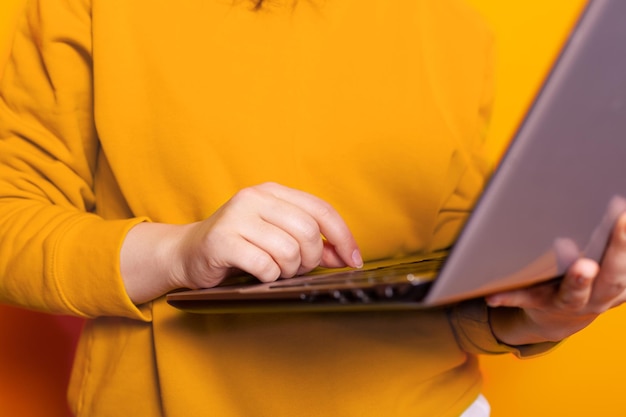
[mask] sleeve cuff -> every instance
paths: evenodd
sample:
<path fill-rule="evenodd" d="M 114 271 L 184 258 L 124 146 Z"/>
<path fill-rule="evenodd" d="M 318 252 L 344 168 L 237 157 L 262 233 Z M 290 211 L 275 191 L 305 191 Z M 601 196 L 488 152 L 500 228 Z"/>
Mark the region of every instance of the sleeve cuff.
<path fill-rule="evenodd" d="M 47 271 L 51 274 L 58 293 L 66 307 L 75 314 L 85 317 L 116 316 L 145 321 L 151 321 L 150 303 L 137 307 L 128 296 L 120 273 L 119 258 L 122 242 L 129 229 L 137 224 L 149 220 L 144 218 L 110 221 L 94 216 L 82 216 L 79 220 L 68 227 L 57 241 L 47 262 L 48 266 Z"/>
<path fill-rule="evenodd" d="M 462 349 L 469 353 L 480 354 L 496 354 L 511 353 L 520 358 L 527 358 L 543 354 L 555 348 L 560 342 L 548 342 L 516 346 L 503 343 L 496 338 L 490 326 L 489 315 L 490 310 L 483 298 L 461 302 L 448 310 L 448 316 L 458 342 Z"/>

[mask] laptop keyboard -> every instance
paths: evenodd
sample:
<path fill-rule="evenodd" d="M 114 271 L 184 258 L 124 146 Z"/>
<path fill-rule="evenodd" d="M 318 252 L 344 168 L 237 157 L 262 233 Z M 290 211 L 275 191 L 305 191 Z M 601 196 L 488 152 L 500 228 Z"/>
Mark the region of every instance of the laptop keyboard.
<path fill-rule="evenodd" d="M 356 302 L 363 303 L 368 303 L 381 300 L 414 300 L 419 299 L 425 295 L 434 277 L 443 264 L 443 258 L 437 259 L 427 259 L 416 262 L 365 269 L 353 270 L 325 275 L 282 280 L 271 284 L 268 288 L 280 292 L 300 292 L 299 298 L 303 301 L 317 302 L 324 301 L 343 304 Z"/>

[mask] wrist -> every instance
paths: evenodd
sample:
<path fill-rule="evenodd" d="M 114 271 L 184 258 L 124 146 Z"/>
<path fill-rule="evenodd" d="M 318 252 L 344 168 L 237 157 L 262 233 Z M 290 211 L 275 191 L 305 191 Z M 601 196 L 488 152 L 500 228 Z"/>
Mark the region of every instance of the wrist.
<path fill-rule="evenodd" d="M 141 304 L 155 299 L 173 290 L 182 286 L 182 279 L 180 254 L 179 246 L 186 226 L 152 223 L 141 223 L 130 229 L 123 243 L 120 254 L 120 271 L 129 297 L 136 304 Z"/>
<path fill-rule="evenodd" d="M 514 307 L 488 307 L 490 325 L 495 338 L 502 343 L 509 345 L 516 346 L 544 343 L 555 343 L 561 340 L 552 340 L 542 335 L 538 328 L 528 317 L 523 309 Z"/>

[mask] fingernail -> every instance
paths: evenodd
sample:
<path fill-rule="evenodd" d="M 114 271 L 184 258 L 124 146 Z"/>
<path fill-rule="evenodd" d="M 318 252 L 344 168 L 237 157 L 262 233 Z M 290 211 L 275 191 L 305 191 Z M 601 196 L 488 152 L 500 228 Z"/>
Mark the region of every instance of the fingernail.
<path fill-rule="evenodd" d="M 363 267 L 363 262 L 361 254 L 359 250 L 357 249 L 355 249 L 352 255 L 352 257 L 353 263 L 356 268 L 360 268 Z"/>
<path fill-rule="evenodd" d="M 496 307 L 500 306 L 501 301 L 499 297 L 495 296 L 485 297 L 486 302 L 489 307 Z"/>
<path fill-rule="evenodd" d="M 577 285 L 581 287 L 585 287 L 587 285 L 590 280 L 590 278 L 584 275 L 580 274 L 578 275 L 577 275 L 575 280 Z"/>
<path fill-rule="evenodd" d="M 596 263 L 592 261 L 582 262 L 579 266 L 578 275 L 575 280 L 580 284 L 587 284 L 591 282 L 595 277 L 598 272 L 598 267 Z"/>
<path fill-rule="evenodd" d="M 583 288 L 588 286 L 593 282 L 594 276 L 591 271 L 581 271 L 575 278 L 576 283 L 579 287 Z"/>

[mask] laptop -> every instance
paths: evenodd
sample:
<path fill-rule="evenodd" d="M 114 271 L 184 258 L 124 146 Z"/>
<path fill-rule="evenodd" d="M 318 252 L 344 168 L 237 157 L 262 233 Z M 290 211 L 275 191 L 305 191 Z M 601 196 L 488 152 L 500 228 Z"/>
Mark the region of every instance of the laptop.
<path fill-rule="evenodd" d="M 355 311 L 420 309 L 441 306 L 505 290 L 532 285 L 560 277 L 575 260 L 582 256 L 600 260 L 616 220 L 626 209 L 626 23 L 626 0 L 590 0 L 500 163 L 488 183 L 452 248 L 444 253 L 417 255 L 409 259 L 384 261 L 366 265 L 363 269 L 319 270 L 304 276 L 264 284 L 247 275 L 228 280 L 221 286 L 209 289 L 176 291 L 167 295 L 167 302 L 176 308 L 189 312 L 209 314 L 299 311 Z"/>

